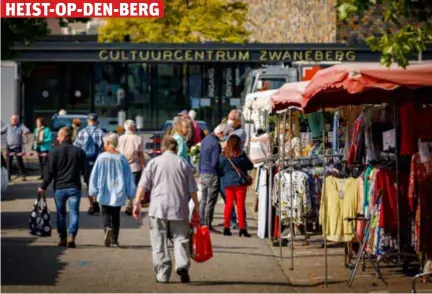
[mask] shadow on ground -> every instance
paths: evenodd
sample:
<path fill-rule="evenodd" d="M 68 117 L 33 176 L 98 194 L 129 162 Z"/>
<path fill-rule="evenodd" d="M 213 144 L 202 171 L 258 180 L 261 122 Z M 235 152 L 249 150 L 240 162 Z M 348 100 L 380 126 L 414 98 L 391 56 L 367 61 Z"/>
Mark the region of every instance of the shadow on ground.
<path fill-rule="evenodd" d="M 1 226 L 2 230 L 7 229 L 28 229 L 28 224 L 31 208 L 30 206 L 28 212 L 1 212 Z M 90 216 L 86 212 L 80 211 L 80 229 L 94 229 L 103 230 L 103 224 L 102 226 L 103 218 L 99 215 Z M 121 229 L 136 229 L 141 227 L 142 223 L 135 220 L 132 216 L 127 216 L 123 211 L 121 214 Z M 54 232 L 56 228 L 56 213 L 51 211 L 51 224 Z M 147 213 L 143 212 L 142 217 L 146 217 Z"/>
<path fill-rule="evenodd" d="M 54 246 L 30 246 L 37 238 L 8 238 L 2 237 L 1 248 L 1 285 L 55 285 L 60 271 L 64 270 L 66 263 L 59 262 L 59 258 L 65 249 Z"/>

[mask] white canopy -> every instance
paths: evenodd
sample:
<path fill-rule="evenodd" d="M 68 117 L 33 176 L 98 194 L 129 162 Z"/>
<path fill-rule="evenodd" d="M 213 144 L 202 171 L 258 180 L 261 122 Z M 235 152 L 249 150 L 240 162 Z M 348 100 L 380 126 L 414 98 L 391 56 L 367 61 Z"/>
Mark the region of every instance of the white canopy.
<path fill-rule="evenodd" d="M 278 91 L 277 89 L 275 90 L 269 90 L 251 93 L 247 95 L 245 100 L 245 104 L 243 108 L 243 112 L 246 118 L 250 117 L 249 116 L 250 111 L 257 111 L 261 110 L 263 111 L 268 110 L 266 111 L 271 111 L 271 97 L 274 93 Z"/>

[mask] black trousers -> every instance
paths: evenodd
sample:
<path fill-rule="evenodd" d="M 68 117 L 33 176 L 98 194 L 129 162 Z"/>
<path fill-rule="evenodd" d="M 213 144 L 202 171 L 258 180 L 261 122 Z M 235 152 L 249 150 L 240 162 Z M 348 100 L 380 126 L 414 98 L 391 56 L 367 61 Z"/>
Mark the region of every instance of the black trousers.
<path fill-rule="evenodd" d="M 38 152 L 38 157 L 39 161 L 40 171 L 42 179 L 43 179 L 44 175 L 44 171 L 47 163 L 48 163 L 48 152 Z"/>
<path fill-rule="evenodd" d="M 11 171 L 14 157 L 16 157 L 18 164 L 19 171 L 22 177 L 23 176 L 24 178 L 25 174 L 25 168 L 22 155 L 13 155 L 9 154 L 8 163 L 8 169 L 9 181 L 11 178 Z M 22 152 L 22 148 L 8 148 L 8 152 L 17 154 Z"/>
<path fill-rule="evenodd" d="M 104 229 L 106 230 L 106 229 L 110 228 L 112 229 L 113 237 L 113 242 L 117 242 L 118 240 L 120 225 L 120 214 L 121 208 L 119 205 L 118 207 L 102 205 L 102 212 Z"/>

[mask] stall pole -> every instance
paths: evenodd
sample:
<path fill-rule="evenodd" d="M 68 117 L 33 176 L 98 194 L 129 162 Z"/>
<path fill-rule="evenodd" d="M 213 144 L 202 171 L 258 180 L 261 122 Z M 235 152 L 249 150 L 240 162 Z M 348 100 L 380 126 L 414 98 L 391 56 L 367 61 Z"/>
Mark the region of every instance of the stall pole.
<path fill-rule="evenodd" d="M 272 204 L 273 184 L 273 160 L 271 157 L 268 162 L 269 172 L 269 176 L 268 197 L 268 238 L 271 239 L 271 231 L 272 211 Z M 267 134 L 269 134 L 269 142 L 270 154 L 273 155 L 273 141 L 269 133 L 270 133 L 270 126 L 269 119 L 270 121 L 270 116 L 268 113 L 267 118 Z"/>
<path fill-rule="evenodd" d="M 399 174 L 400 170 L 399 155 L 399 147 L 398 140 L 394 140 L 396 141 L 395 147 L 396 159 L 396 185 L 397 207 L 397 223 L 398 225 L 397 229 L 398 255 L 398 263 L 400 263 L 401 245 L 401 239 L 400 234 L 401 236 L 400 223 L 400 193 L 399 189 L 400 179 Z M 399 115 L 398 110 L 396 104 L 394 104 L 394 111 L 395 133 L 396 135 L 399 125 L 399 121 L 398 117 Z"/>
<path fill-rule="evenodd" d="M 294 270 L 294 225 L 293 216 L 294 212 L 293 203 L 293 191 L 294 193 L 293 184 L 293 171 L 291 171 L 290 178 L 291 200 L 290 198 L 291 212 L 291 221 L 290 225 L 291 241 L 291 263 L 290 270 Z M 290 158 L 290 166 L 292 166 L 293 156 L 293 132 L 292 127 L 293 129 L 292 118 L 292 109 L 289 109 L 290 129 L 291 134 L 290 141 L 290 153 L 292 154 L 289 154 Z"/>
<path fill-rule="evenodd" d="M 282 240 L 281 236 L 282 230 L 281 231 L 282 219 L 282 207 L 281 203 L 282 189 L 282 174 L 283 173 L 279 172 L 279 222 L 279 237 L 280 257 L 281 261 L 282 259 Z M 283 126 L 282 141 L 282 145 L 279 149 L 282 154 L 281 153 L 281 158 L 280 171 L 282 171 L 284 166 L 285 154 L 284 149 L 285 145 L 286 129 L 286 120 L 287 112 L 285 111 L 283 115 Z"/>
<path fill-rule="evenodd" d="M 322 228 L 323 229 L 324 247 L 324 254 L 325 262 L 324 260 L 325 268 L 325 273 L 324 280 L 325 286 L 327 289 L 328 285 L 328 259 L 326 231 L 327 223 L 327 208 L 326 199 L 323 199 L 322 203 L 323 203 L 324 220 Z M 322 138 L 324 146 L 323 147 L 323 165 L 324 169 L 323 180 L 323 186 L 322 191 L 326 191 L 325 187 L 326 185 L 325 172 L 326 168 L 325 141 L 326 143 L 325 137 L 325 133 L 324 112 L 324 106 L 322 106 L 322 123 L 323 127 L 322 132 Z M 322 193 L 321 198 L 325 197 L 325 193 Z"/>

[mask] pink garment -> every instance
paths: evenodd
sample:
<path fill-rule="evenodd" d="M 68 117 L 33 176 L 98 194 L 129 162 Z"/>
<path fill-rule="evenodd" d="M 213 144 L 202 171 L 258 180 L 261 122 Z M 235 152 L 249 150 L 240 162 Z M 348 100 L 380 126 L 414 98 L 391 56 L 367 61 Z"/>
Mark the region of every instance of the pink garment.
<path fill-rule="evenodd" d="M 194 145 L 195 145 L 201 142 L 202 141 L 201 134 L 201 130 L 197 122 L 193 120 L 194 134 Z"/>

